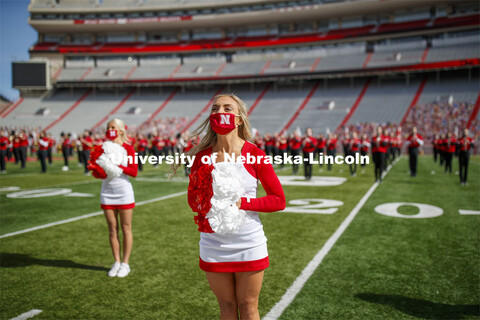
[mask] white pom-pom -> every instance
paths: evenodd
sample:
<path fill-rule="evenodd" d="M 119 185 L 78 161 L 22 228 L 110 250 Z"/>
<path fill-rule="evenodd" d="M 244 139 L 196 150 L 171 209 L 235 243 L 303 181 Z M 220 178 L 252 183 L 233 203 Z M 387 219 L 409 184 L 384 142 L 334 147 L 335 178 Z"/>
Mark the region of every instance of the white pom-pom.
<path fill-rule="evenodd" d="M 240 210 L 235 204 L 245 193 L 243 186 L 243 179 L 238 173 L 238 166 L 244 166 L 238 163 L 228 163 L 224 162 L 216 165 L 212 172 L 212 181 L 213 195 L 211 199 L 211 203 L 212 207 L 206 216 L 213 231 L 219 234 L 233 234 L 238 233 L 239 229 L 245 225 L 250 218 L 244 210 Z"/>
<path fill-rule="evenodd" d="M 102 148 L 104 152 L 96 161 L 99 166 L 102 167 L 109 178 L 118 177 L 124 172 L 119 166 L 120 165 L 127 166 L 127 153 L 125 149 L 120 145 L 116 143 L 109 141 L 103 142 Z"/>

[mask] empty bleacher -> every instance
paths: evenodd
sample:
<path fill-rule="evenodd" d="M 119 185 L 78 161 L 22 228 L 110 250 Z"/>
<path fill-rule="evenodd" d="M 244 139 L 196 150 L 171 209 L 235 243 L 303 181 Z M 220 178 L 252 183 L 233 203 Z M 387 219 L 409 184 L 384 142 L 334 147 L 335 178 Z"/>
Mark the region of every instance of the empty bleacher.
<path fill-rule="evenodd" d="M 351 87 L 344 81 L 336 81 L 329 83 L 327 87 L 321 84 L 296 120 L 292 124 L 290 128 L 291 130 L 299 128 L 303 131 L 308 127 L 311 127 L 315 133 L 327 133 L 326 131 L 334 132 L 339 125 L 348 113 L 356 100 L 363 87 L 363 83 L 358 83 Z"/>
<path fill-rule="evenodd" d="M 407 110 L 415 95 L 421 82 L 419 81 L 413 81 L 407 86 L 404 81 L 388 81 L 384 80 L 380 83 L 372 82 L 366 92 L 357 108 L 349 120 L 349 124 L 374 122 L 379 123 L 384 123 L 388 122 L 399 123 Z"/>

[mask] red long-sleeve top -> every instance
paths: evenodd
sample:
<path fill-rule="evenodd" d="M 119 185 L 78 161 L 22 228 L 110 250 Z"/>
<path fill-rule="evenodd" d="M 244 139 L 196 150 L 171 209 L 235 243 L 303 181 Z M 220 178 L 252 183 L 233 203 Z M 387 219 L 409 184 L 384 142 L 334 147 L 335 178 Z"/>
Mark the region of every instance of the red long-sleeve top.
<path fill-rule="evenodd" d="M 135 163 L 135 151 L 133 146 L 129 144 L 125 143 L 121 146 L 126 149 L 127 153 L 127 156 L 131 156 L 133 161 L 130 164 L 130 160 L 127 165 L 128 166 L 123 166 L 121 165 L 119 166 L 123 171 L 125 174 L 133 177 L 136 177 L 138 172 L 138 164 Z"/>

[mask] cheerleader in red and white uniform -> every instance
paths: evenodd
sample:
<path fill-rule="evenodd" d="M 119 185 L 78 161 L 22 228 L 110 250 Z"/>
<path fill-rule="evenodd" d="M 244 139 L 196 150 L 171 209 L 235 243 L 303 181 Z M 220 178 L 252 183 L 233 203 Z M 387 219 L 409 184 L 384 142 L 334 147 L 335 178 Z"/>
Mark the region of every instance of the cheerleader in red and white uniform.
<path fill-rule="evenodd" d="M 107 123 L 106 141 L 101 145 L 97 146 L 91 155 L 89 169 L 91 169 L 95 177 L 104 179 L 102 184 L 100 197 L 101 203 L 108 225 L 110 243 L 115 262 L 107 275 L 111 277 L 124 277 L 128 275 L 130 271 L 129 260 L 133 242 L 133 237 L 131 228 L 133 209 L 135 207 L 134 192 L 128 176 L 136 177 L 138 169 L 134 161 L 128 161 L 126 156 L 131 156 L 132 160 L 135 158 L 135 151 L 133 147 L 129 142 L 126 131 L 126 127 L 123 121 L 119 119 L 114 119 Z M 121 253 L 118 232 L 118 216 L 120 216 L 120 222 L 123 235 L 123 259 L 121 259 Z"/>
<path fill-rule="evenodd" d="M 259 319 L 258 300 L 263 279 L 264 269 L 269 266 L 269 261 L 264 230 L 257 212 L 273 212 L 285 209 L 285 196 L 281 185 L 270 163 L 263 161 L 252 164 L 227 161 L 226 155 L 234 155 L 237 160 L 239 156 L 259 156 L 265 158 L 265 153 L 249 141 L 251 136 L 246 105 L 236 95 L 222 94 L 215 97 L 210 116 L 194 133 L 194 137 L 206 129 L 207 133 L 198 145 L 191 149 L 189 154 L 196 155 L 191 171 L 188 192 L 188 202 L 193 211 L 199 214 L 195 218 L 200 233 L 200 268 L 205 271 L 208 282 L 218 301 L 221 319 L 238 319 L 239 311 L 241 319 Z M 268 196 L 256 198 L 258 179 L 262 184 Z"/>

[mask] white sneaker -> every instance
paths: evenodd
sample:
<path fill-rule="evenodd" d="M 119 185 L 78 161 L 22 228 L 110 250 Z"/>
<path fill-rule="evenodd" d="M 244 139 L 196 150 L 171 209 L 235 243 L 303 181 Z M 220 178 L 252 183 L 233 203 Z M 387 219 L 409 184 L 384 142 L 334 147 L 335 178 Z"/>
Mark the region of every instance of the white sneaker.
<path fill-rule="evenodd" d="M 121 278 L 125 277 L 129 274 L 130 270 L 129 264 L 126 263 L 122 263 L 119 270 L 118 269 L 117 277 L 121 277 Z"/>
<path fill-rule="evenodd" d="M 108 271 L 108 275 L 109 277 L 113 277 L 117 276 L 117 272 L 118 273 L 121 266 L 120 262 L 115 262 L 112 266 L 109 272 Z"/>

